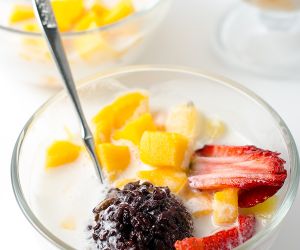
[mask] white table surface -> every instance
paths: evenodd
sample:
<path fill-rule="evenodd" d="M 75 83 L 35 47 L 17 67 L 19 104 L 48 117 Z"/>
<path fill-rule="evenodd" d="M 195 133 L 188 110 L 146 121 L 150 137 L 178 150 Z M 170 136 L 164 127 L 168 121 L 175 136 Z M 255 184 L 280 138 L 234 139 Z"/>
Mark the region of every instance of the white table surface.
<path fill-rule="evenodd" d="M 236 0 L 174 0 L 174 3 L 168 15 L 151 44 L 138 61 L 139 64 L 169 64 L 189 66 L 214 72 L 224 75 L 241 83 L 254 91 L 268 102 L 283 118 L 289 127 L 297 143 L 300 144 L 300 131 L 299 127 L 300 117 L 299 109 L 300 105 L 300 82 L 269 79 L 259 76 L 228 66 L 216 56 L 211 47 L 215 26 L 220 16 Z M 16 71 L 4 72 L 3 65 L 0 65 L 1 80 L 0 103 L 0 111 L 1 117 L 0 130 L 0 229 L 1 249 L 44 249 L 37 243 L 34 231 L 21 212 L 13 196 L 10 179 L 10 159 L 15 140 L 24 124 L 33 112 L 48 98 L 55 93 L 55 90 L 50 90 L 29 86 L 24 86 L 13 81 L 12 74 Z M 293 207 L 283 223 L 281 231 L 272 249 L 277 250 L 285 249 L 290 250 L 300 250 L 299 232 L 300 216 L 300 195 L 298 195 Z"/>

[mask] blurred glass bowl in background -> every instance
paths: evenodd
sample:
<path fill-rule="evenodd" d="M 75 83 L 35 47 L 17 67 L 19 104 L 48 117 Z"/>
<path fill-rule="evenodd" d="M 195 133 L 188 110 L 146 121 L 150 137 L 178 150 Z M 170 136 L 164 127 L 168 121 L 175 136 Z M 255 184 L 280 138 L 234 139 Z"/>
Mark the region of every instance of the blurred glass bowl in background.
<path fill-rule="evenodd" d="M 117 65 L 127 64 L 133 62 L 140 54 L 145 47 L 151 35 L 159 25 L 168 11 L 171 0 L 133 0 L 138 7 L 135 12 L 114 23 L 82 31 L 70 31 L 62 33 L 62 38 L 75 80 L 77 82 L 98 72 Z M 3 13 L 0 18 L 0 64 L 3 65 L 5 71 L 10 73 L 14 80 L 26 84 L 28 83 L 43 86 L 61 86 L 58 73 L 45 42 L 41 34 L 35 30 L 34 25 L 30 31 L 31 24 L 27 25 L 27 31 L 18 27 L 10 25 L 8 21 L 13 7 L 17 4 L 30 4 L 31 1 L 13 0 L 0 0 L 0 8 Z M 17 74 L 13 73 L 16 66 L 18 70 Z"/>

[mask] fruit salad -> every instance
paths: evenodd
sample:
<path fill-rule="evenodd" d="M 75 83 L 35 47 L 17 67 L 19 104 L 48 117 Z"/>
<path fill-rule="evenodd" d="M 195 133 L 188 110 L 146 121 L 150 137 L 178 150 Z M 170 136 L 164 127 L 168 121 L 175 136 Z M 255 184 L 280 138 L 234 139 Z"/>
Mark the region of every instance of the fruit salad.
<path fill-rule="evenodd" d="M 52 5 L 56 18 L 59 30 L 62 32 L 62 40 L 73 72 L 75 76 L 75 80 L 80 80 L 96 73 L 113 65 L 127 63 L 135 59 L 138 55 L 148 39 L 147 35 L 153 32 L 167 11 L 167 1 L 162 3 L 158 0 L 51 0 Z M 5 33 L 0 30 L 12 49 L 9 54 L 10 57 L 17 61 L 13 64 L 24 65 L 19 68 L 36 68 L 37 75 L 31 76 L 26 70 L 23 75 L 27 74 L 28 82 L 50 86 L 60 86 L 60 80 L 57 75 L 53 64 L 49 50 L 40 34 L 41 32 L 35 17 L 33 9 L 30 1 L 0 1 L 0 7 L 5 15 L 0 16 L 0 24 L 15 32 L 9 32 Z M 17 58 L 12 57 L 15 53 Z M 39 79 L 35 79 L 40 75 Z"/>
<path fill-rule="evenodd" d="M 280 153 L 250 145 L 230 145 L 215 143 L 230 132 L 230 126 L 222 121 L 211 118 L 201 112 L 192 102 L 180 103 L 176 106 L 154 111 L 151 106 L 151 98 L 145 91 L 137 90 L 116 97 L 112 102 L 101 108 L 91 121 L 96 141 L 97 152 L 105 177 L 105 185 L 99 187 L 99 183 L 94 183 L 96 187 L 88 193 L 81 192 L 80 187 L 72 187 L 72 176 L 77 172 L 86 186 L 91 185 L 91 180 L 85 178 L 86 166 L 82 163 L 88 161 L 88 156 L 83 147 L 70 135 L 64 139 L 54 140 L 48 147 L 45 158 L 44 179 L 50 182 L 58 179 L 69 183 L 66 188 L 76 190 L 75 198 L 85 203 L 85 209 L 76 212 L 75 206 L 68 214 L 49 212 L 53 219 L 49 227 L 64 233 L 60 234 L 76 248 L 97 249 L 146 249 L 207 250 L 229 250 L 241 245 L 255 235 L 268 221 L 276 211 L 278 192 L 283 185 L 287 176 L 284 159 L 280 158 Z M 74 198 L 63 194 L 63 198 L 57 198 L 58 207 Z M 44 194 L 38 199 L 46 199 Z"/>

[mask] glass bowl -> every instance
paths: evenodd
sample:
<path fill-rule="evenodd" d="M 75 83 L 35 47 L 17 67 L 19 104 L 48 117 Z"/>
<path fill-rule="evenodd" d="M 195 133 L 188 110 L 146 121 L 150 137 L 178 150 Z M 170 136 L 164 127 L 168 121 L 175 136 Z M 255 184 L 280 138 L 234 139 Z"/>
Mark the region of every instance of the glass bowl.
<path fill-rule="evenodd" d="M 140 88 L 149 91 L 152 102 L 151 106 L 156 109 L 173 105 L 179 102 L 192 100 L 199 109 L 206 115 L 213 115 L 224 121 L 230 129 L 246 137 L 248 141 L 257 146 L 280 152 L 285 160 L 288 173 L 287 179 L 279 194 L 280 205 L 274 215 L 268 222 L 268 224 L 251 239 L 237 249 L 259 249 L 264 250 L 269 248 L 276 236 L 279 226 L 289 210 L 295 198 L 299 180 L 299 159 L 294 140 L 287 126 L 277 113 L 259 97 L 249 90 L 230 80 L 213 74 L 176 67 L 150 66 L 132 66 L 115 71 L 103 73 L 88 80 L 78 88 L 79 93 L 87 119 L 90 121 L 92 116 L 105 104 L 113 99 L 117 95 L 130 88 Z M 44 157 L 46 146 L 55 139 L 65 135 L 65 126 L 79 137 L 80 133 L 76 115 L 66 93 L 62 91 L 43 105 L 30 119 L 21 133 L 16 143 L 12 159 L 11 171 L 12 183 L 17 202 L 27 219 L 39 233 L 55 246 L 64 249 L 74 249 L 70 244 L 61 240 L 58 235 L 53 234 L 43 219 L 37 214 L 31 201 L 30 194 L 32 187 L 32 172 L 44 167 Z M 227 144 L 239 143 L 228 139 Z"/>
<path fill-rule="evenodd" d="M 127 64 L 135 60 L 141 53 L 168 11 L 171 0 L 159 0 L 146 8 L 136 12 L 129 16 L 115 23 L 101 27 L 79 32 L 66 32 L 62 34 L 62 38 L 75 80 L 77 82 L 98 72 L 113 66 Z M 13 79 L 15 81 L 45 86 L 61 86 L 59 75 L 48 50 L 47 46 L 40 33 L 23 31 L 18 28 L 13 28 L 4 22 L 7 22 L 11 6 L 16 3 L 23 3 L 30 0 L 0 0 L 0 6 L 4 13 L 0 19 L 0 50 L 1 56 L 0 63 Z M 17 64 L 18 68 L 18 74 L 15 74 L 13 70 Z"/>
<path fill-rule="evenodd" d="M 300 63 L 300 49 L 299 45 L 300 35 L 300 0 L 284 0 L 280 1 L 264 0 L 244 0 L 239 2 L 227 11 L 219 21 L 216 32 L 216 49 L 223 58 L 225 60 L 236 66 L 265 76 L 286 79 L 300 79 L 298 67 Z"/>

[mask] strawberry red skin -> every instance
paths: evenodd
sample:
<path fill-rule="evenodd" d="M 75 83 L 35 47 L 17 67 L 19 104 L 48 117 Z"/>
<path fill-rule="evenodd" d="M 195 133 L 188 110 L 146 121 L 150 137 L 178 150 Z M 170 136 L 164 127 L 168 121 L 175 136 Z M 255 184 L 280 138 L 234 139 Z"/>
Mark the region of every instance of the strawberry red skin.
<path fill-rule="evenodd" d="M 189 178 L 189 183 L 192 188 L 197 188 L 203 190 L 217 190 L 229 187 L 235 187 L 240 188 L 239 197 L 239 207 L 250 207 L 262 202 L 275 194 L 282 186 L 287 176 L 287 172 L 284 168 L 285 161 L 279 157 L 279 153 L 261 149 L 254 146 L 234 146 L 212 145 L 206 145 L 201 149 L 196 151 L 194 155 L 191 175 Z"/>
<path fill-rule="evenodd" d="M 239 223 L 239 226 L 234 227 L 230 229 L 220 231 L 210 236 L 202 238 L 187 238 L 181 241 L 176 241 L 175 246 L 176 250 L 230 250 L 240 245 L 249 239 L 253 236 L 255 232 L 255 228 L 256 220 L 253 215 L 248 215 L 246 216 L 240 215 L 238 219 Z"/>

